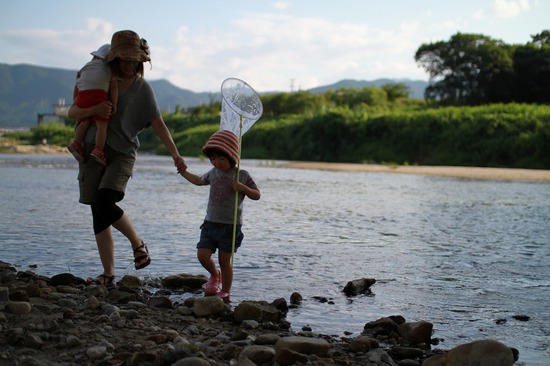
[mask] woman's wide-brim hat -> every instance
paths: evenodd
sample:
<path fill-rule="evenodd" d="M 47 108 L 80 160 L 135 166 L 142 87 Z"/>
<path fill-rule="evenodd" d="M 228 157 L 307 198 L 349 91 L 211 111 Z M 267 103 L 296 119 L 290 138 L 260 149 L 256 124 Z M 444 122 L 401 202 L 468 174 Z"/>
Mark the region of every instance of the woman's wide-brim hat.
<path fill-rule="evenodd" d="M 239 163 L 239 140 L 236 134 L 229 130 L 219 130 L 212 135 L 203 147 L 202 150 L 207 156 L 207 150 L 213 149 L 221 151 L 227 155 L 237 166 Z"/>
<path fill-rule="evenodd" d="M 125 61 L 131 61 L 144 62 L 151 61 L 149 47 L 146 40 L 140 37 L 136 32 L 129 30 L 122 30 L 124 31 L 119 31 L 113 34 L 111 42 L 111 52 L 106 56 L 105 61 L 109 62 L 117 58 L 119 58 Z"/>

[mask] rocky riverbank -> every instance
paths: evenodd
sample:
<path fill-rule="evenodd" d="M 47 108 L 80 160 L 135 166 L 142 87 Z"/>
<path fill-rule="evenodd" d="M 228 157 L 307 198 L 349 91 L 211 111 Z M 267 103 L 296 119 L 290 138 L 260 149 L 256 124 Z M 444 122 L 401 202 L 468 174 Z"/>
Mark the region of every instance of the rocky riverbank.
<path fill-rule="evenodd" d="M 294 330 L 286 318 L 289 306 L 300 306 L 301 297 L 298 293 L 289 294 L 289 302 L 285 299 L 276 299 L 271 303 L 249 300 L 237 304 L 223 302 L 218 296 L 204 297 L 200 289 L 207 277 L 181 274 L 145 283 L 137 277 L 127 276 L 111 287 L 87 284 L 85 280 L 66 273 L 48 277 L 38 275 L 31 271 L 18 271 L 8 263 L 0 263 L 0 364 L 19 366 L 64 365 L 177 365 L 293 365 L 297 364 L 318 365 L 365 365 L 370 366 L 391 365 L 418 366 L 427 358 L 435 355 L 438 362 L 444 352 L 433 348 L 439 340 L 432 337 L 432 324 L 427 321 L 409 322 L 402 316 L 391 316 L 366 323 L 362 334 L 354 337 L 338 337 L 314 333 L 309 329 Z M 349 296 L 359 296 L 368 292 L 375 279 L 359 279 L 348 282 L 343 291 Z M 192 295 L 179 303 L 171 300 L 171 294 L 184 292 Z M 509 349 L 502 345 L 508 358 Z M 431 365 L 445 365 L 446 363 L 431 363 Z"/>

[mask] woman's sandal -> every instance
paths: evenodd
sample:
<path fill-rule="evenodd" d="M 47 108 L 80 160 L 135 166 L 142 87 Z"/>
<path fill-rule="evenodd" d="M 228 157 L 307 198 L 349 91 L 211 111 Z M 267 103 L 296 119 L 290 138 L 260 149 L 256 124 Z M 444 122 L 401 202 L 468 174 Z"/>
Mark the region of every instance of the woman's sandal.
<path fill-rule="evenodd" d="M 114 286 L 115 275 L 111 276 L 110 276 L 103 274 L 102 274 L 95 278 L 89 278 L 85 281 L 89 284 L 110 286 Z"/>
<path fill-rule="evenodd" d="M 134 255 L 135 269 L 138 270 L 142 269 L 146 267 L 151 263 L 151 259 L 146 245 L 143 241 L 141 241 L 141 245 L 133 249 Z M 144 255 L 140 255 L 136 257 L 136 253 L 144 253 Z M 144 262 L 142 261 L 145 260 Z"/>

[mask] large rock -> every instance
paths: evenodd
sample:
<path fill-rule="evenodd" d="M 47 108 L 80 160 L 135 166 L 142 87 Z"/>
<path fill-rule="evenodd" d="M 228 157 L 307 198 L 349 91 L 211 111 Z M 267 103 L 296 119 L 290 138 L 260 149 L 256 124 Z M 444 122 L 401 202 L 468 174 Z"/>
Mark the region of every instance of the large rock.
<path fill-rule="evenodd" d="M 270 304 L 264 301 L 243 301 L 235 308 L 234 313 L 234 317 L 235 321 L 240 322 L 247 320 L 253 320 L 259 322 L 269 322 L 278 323 L 284 316 L 283 312 L 277 308 L 274 304 Z"/>
<path fill-rule="evenodd" d="M 224 311 L 224 303 L 222 299 L 218 297 L 214 296 L 204 297 L 195 299 L 193 306 L 193 312 L 196 317 L 206 317 L 218 314 Z"/>
<path fill-rule="evenodd" d="M 433 356 L 426 359 L 421 366 L 469 366 L 473 365 L 480 366 L 512 366 L 516 357 L 512 349 L 497 341 L 493 340 L 480 340 L 457 346 L 444 355 Z"/>
<path fill-rule="evenodd" d="M 67 285 L 75 284 L 77 283 L 77 279 L 76 278 L 73 274 L 69 273 L 60 273 L 62 274 L 53 275 L 55 276 L 51 277 L 50 282 L 52 286 Z"/>
<path fill-rule="evenodd" d="M 27 302 L 8 301 L 5 306 L 5 310 L 8 312 L 15 314 L 26 314 L 30 313 L 32 309 L 32 305 L 28 302 Z"/>
<path fill-rule="evenodd" d="M 162 279 L 162 285 L 169 289 L 192 290 L 200 289 L 203 284 L 207 282 L 208 278 L 203 275 L 179 274 L 177 275 L 172 275 Z"/>
<path fill-rule="evenodd" d="M 403 338 L 411 345 L 420 345 L 429 346 L 433 329 L 433 324 L 429 322 L 425 321 L 419 321 L 417 322 L 404 323 L 398 326 L 397 334 Z"/>
<path fill-rule="evenodd" d="M 348 282 L 342 291 L 348 296 L 355 296 L 361 294 L 370 294 L 371 292 L 370 287 L 377 281 L 374 279 L 361 278 L 363 279 L 358 279 Z"/>
<path fill-rule="evenodd" d="M 288 337 L 283 337 L 276 343 L 275 348 L 276 350 L 285 349 L 289 349 L 296 352 L 303 354 L 314 354 L 322 357 L 327 355 L 330 348 L 330 345 L 325 339 L 295 336 L 294 336 Z"/>
<path fill-rule="evenodd" d="M 125 275 L 121 280 L 119 283 L 119 286 L 134 290 L 138 290 L 144 285 L 139 277 L 129 275 Z"/>
<path fill-rule="evenodd" d="M 250 345 L 252 346 L 247 346 L 243 349 L 239 355 L 239 361 L 242 362 L 247 359 L 258 365 L 272 362 L 275 356 L 275 350 L 271 347 L 259 345 Z"/>
<path fill-rule="evenodd" d="M 351 351 L 356 353 L 359 352 L 365 353 L 367 352 L 372 348 L 376 348 L 380 345 L 379 344 L 378 340 L 375 339 L 370 337 L 364 336 L 358 336 L 353 339 L 350 343 L 349 347 Z"/>
<path fill-rule="evenodd" d="M 389 335 L 394 332 L 397 332 L 398 324 L 394 320 L 389 317 L 385 317 L 365 324 L 363 334 L 381 335 L 379 334 L 385 335 Z"/>

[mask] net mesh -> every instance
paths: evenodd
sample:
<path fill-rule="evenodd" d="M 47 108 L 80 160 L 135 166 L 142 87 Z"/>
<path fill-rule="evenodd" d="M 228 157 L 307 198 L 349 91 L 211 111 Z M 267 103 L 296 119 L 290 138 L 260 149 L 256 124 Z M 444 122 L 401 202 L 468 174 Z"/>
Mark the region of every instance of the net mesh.
<path fill-rule="evenodd" d="M 220 128 L 226 130 L 230 130 L 238 136 L 243 135 L 261 116 L 263 112 L 263 106 L 259 97 L 252 87 L 242 80 L 234 78 L 229 78 L 224 81 L 221 88 L 222 96 L 222 104 Z M 242 131 L 241 128 L 241 115 L 242 117 Z"/>

